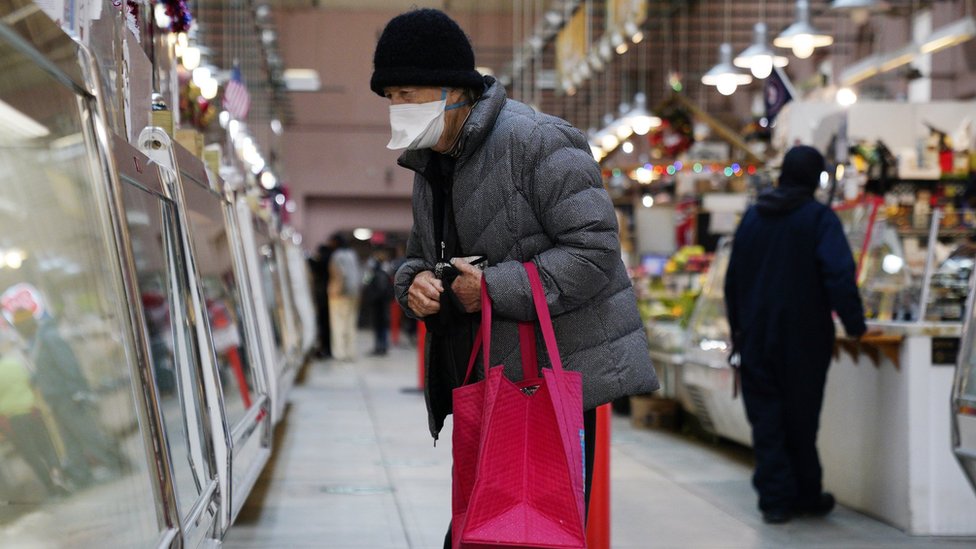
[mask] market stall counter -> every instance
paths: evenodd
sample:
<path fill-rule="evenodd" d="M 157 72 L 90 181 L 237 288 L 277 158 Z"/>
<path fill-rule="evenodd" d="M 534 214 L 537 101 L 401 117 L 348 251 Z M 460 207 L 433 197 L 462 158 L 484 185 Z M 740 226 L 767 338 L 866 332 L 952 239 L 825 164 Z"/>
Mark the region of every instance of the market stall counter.
<path fill-rule="evenodd" d="M 866 231 L 851 227 L 851 234 L 867 235 L 867 241 L 851 242 L 858 261 L 858 274 L 870 334 L 857 342 L 841 338 L 828 377 L 818 443 L 824 472 L 824 486 L 843 504 L 882 519 L 914 535 L 971 535 L 976 533 L 976 496 L 954 460 L 950 436 L 951 422 L 949 402 L 962 329 L 959 320 L 965 294 L 954 289 L 960 279 L 969 285 L 974 259 L 958 253 L 967 243 L 949 242 L 945 235 L 958 234 L 938 212 L 933 215 L 925 243 L 912 242 L 913 238 L 926 238 L 925 233 L 902 231 L 882 211 L 864 216 L 873 225 Z M 917 247 L 916 259 L 905 251 Z"/>

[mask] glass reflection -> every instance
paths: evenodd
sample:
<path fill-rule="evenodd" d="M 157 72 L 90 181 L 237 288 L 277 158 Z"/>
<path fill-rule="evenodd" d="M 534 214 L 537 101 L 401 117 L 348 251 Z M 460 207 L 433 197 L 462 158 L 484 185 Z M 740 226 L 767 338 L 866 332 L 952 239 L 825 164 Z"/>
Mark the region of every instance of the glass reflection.
<path fill-rule="evenodd" d="M 198 499 L 205 485 L 209 482 L 211 469 L 202 448 L 205 437 L 200 416 L 202 397 L 199 393 L 199 350 L 186 313 L 190 297 L 185 265 L 176 229 L 175 206 L 166 198 L 146 190 L 123 177 L 123 196 L 141 297 L 145 310 L 148 336 L 173 469 L 178 508 L 184 517 Z"/>
<path fill-rule="evenodd" d="M 271 243 L 270 238 L 262 232 L 262 227 L 259 223 L 256 227 L 256 237 L 258 245 L 261 275 L 261 281 L 269 315 L 272 321 L 272 329 L 277 358 L 280 363 L 285 351 L 283 338 L 284 322 L 284 308 L 282 291 L 275 253 L 275 249 Z"/>
<path fill-rule="evenodd" d="M 191 235 L 193 239 L 198 271 L 202 285 L 224 399 L 224 404 L 228 422 L 232 427 L 238 424 L 254 401 L 254 375 L 246 345 L 239 286 L 234 269 L 234 258 L 224 219 L 222 199 L 199 182 L 184 174 L 184 191 L 186 195 Z"/>
<path fill-rule="evenodd" d="M 115 271 L 118 260 L 102 219 L 104 209 L 95 190 L 101 185 L 87 148 L 78 97 L 0 39 L 0 58 L 6 76 L 0 80 L 0 223 L 0 413 L 0 547 L 98 547 L 110 540 L 113 547 L 151 547 L 159 533 L 150 471 L 133 394 L 139 394 L 133 383 L 125 299 Z"/>

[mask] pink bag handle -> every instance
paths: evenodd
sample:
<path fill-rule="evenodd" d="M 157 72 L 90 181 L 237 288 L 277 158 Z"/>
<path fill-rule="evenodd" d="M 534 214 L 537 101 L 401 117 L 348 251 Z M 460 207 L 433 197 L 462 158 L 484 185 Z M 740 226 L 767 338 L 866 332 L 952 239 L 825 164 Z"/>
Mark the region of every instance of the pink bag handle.
<path fill-rule="evenodd" d="M 549 358 L 553 369 L 557 375 L 561 375 L 563 371 L 561 360 L 559 354 L 555 336 L 540 276 L 537 267 L 533 262 L 529 261 L 524 263 L 523 265 L 527 273 L 532 291 L 533 299 L 539 323 L 541 327 Z"/>
<path fill-rule="evenodd" d="M 553 370 L 560 376 L 563 371 L 550 316 L 538 270 L 535 264 L 530 261 L 523 264 L 528 276 L 537 315 Z M 481 327 L 476 336 L 462 385 L 466 385 L 471 377 L 479 348 L 481 349 L 483 365 L 487 369 L 489 364 L 491 331 L 492 305 L 484 277 L 481 279 Z M 523 380 L 540 378 L 535 345 L 535 334 L 532 322 L 519 322 L 520 346 L 522 360 Z"/>

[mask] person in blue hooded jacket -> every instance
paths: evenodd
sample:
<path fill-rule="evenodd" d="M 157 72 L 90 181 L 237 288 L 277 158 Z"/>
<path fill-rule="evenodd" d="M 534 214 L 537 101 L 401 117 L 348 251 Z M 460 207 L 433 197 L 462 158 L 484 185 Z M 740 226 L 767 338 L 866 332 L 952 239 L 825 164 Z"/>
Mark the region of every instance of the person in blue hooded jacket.
<path fill-rule="evenodd" d="M 757 203 L 746 212 L 736 232 L 725 284 L 725 297 L 734 350 L 740 357 L 741 386 L 746 412 L 752 428 L 756 468 L 752 482 L 759 495 L 759 507 L 767 523 L 784 523 L 797 514 L 827 515 L 834 506 L 834 497 L 822 491 L 822 472 L 816 442 L 827 371 L 831 360 L 835 334 L 832 310 L 837 313 L 848 336 L 860 337 L 866 330 L 861 302 L 856 284 L 855 263 L 838 217 L 832 210 L 812 197 L 826 165 L 823 157 L 814 147 L 796 146 L 785 154 L 778 186 L 759 195 Z"/>

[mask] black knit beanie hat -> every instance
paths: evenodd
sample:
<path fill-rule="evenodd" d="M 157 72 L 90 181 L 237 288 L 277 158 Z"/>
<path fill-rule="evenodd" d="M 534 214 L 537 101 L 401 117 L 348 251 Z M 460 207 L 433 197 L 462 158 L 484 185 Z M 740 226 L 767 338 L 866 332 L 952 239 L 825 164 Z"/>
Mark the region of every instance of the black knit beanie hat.
<path fill-rule="evenodd" d="M 825 169 L 825 159 L 814 147 L 800 145 L 792 148 L 784 155 L 779 182 L 779 187 L 800 187 L 811 191 L 815 190 L 820 181 L 821 174 Z"/>
<path fill-rule="evenodd" d="M 457 23 L 441 11 L 434 9 L 417 9 L 402 14 L 394 18 L 388 23 L 379 39 L 374 55 L 374 70 L 370 84 L 371 90 L 382 97 L 384 87 L 413 85 L 422 86 L 439 86 L 480 90 L 484 85 L 484 77 L 475 70 L 473 51 L 469 40 Z"/>

